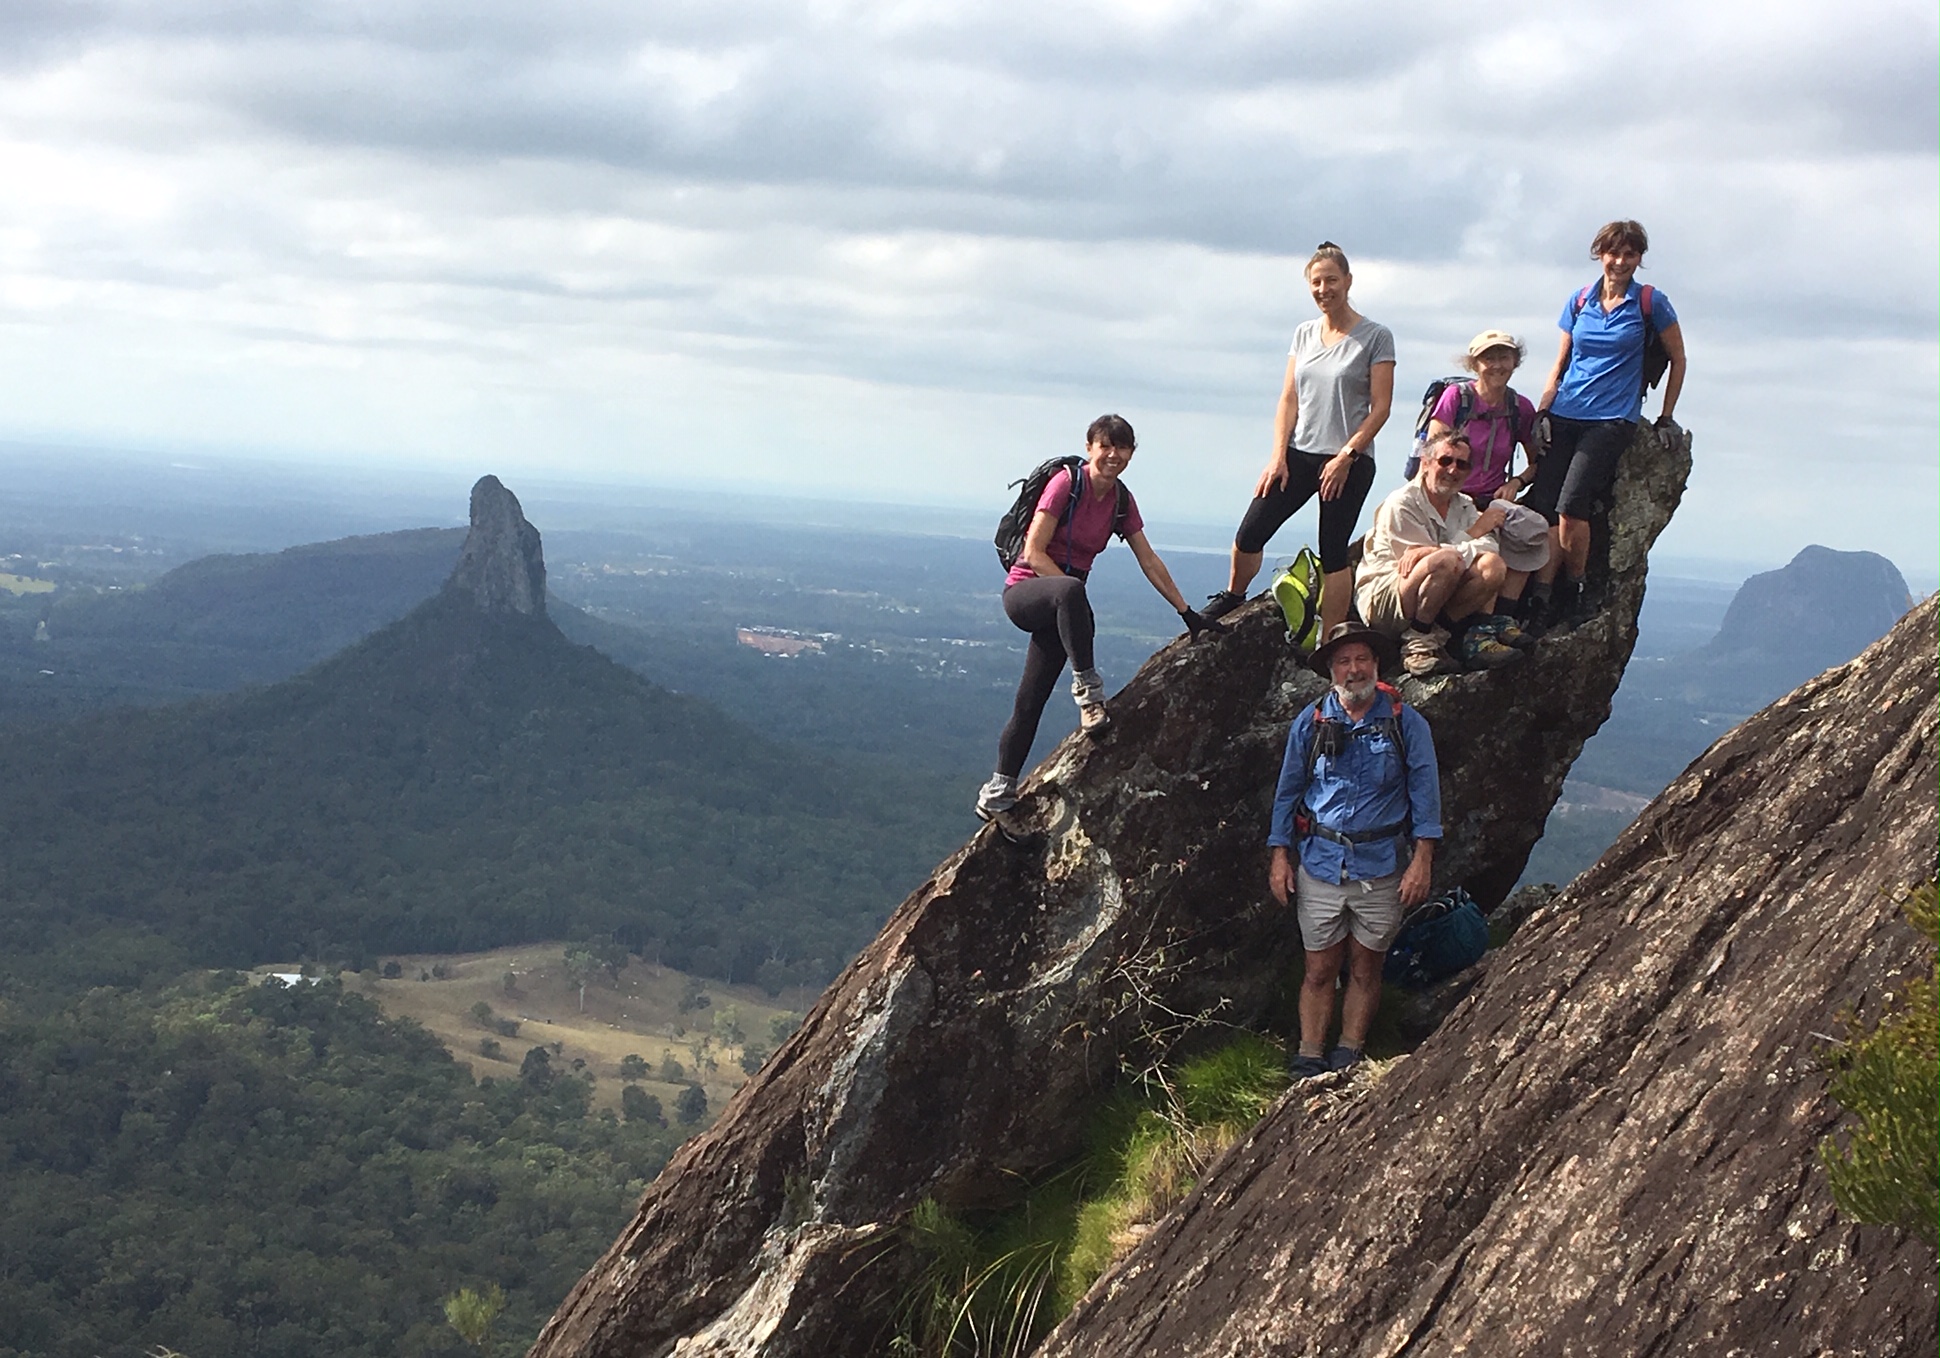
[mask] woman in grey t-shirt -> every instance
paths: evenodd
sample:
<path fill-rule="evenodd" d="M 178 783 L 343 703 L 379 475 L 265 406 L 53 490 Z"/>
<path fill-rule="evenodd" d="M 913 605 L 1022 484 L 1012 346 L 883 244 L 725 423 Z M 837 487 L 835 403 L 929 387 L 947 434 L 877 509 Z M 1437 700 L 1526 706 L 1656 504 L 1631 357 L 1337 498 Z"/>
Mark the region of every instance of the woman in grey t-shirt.
<path fill-rule="evenodd" d="M 1374 478 L 1373 439 L 1391 414 L 1396 354 L 1391 331 L 1357 313 L 1348 302 L 1351 277 L 1344 252 L 1331 242 L 1323 242 L 1308 262 L 1305 275 L 1321 316 L 1297 327 L 1275 420 L 1274 450 L 1235 538 L 1228 588 L 1212 595 L 1202 616 L 1217 618 L 1239 606 L 1260 568 L 1268 539 L 1312 497 L 1319 493 L 1319 553 L 1324 574 L 1321 636 L 1346 618 L 1353 592 L 1353 574 L 1348 562 L 1348 543 Z"/>

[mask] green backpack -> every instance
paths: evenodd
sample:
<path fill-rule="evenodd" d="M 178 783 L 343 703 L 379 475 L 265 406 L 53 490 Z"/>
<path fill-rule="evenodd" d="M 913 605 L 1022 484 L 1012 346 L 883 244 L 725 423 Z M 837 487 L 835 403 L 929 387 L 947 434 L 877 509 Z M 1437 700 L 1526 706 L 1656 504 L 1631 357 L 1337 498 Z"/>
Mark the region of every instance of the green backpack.
<path fill-rule="evenodd" d="M 1291 563 L 1274 579 L 1271 590 L 1284 615 L 1289 642 L 1301 653 L 1310 653 L 1318 644 L 1321 625 L 1322 570 L 1320 561 L 1312 549 L 1303 547 Z"/>

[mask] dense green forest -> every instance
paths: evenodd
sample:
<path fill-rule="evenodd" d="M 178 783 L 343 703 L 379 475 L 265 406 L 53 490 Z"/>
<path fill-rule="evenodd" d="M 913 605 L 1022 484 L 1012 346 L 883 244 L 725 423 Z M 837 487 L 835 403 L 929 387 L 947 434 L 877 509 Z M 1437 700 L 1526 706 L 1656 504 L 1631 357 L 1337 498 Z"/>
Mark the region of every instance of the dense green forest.
<path fill-rule="evenodd" d="M 697 699 L 669 693 L 589 649 L 569 644 L 546 619 L 489 615 L 442 595 L 323 665 L 270 688 L 159 709 L 126 709 L 0 736 L 0 818 L 11 838 L 0 876 L 0 938 L 17 977 L 56 973 L 68 983 L 118 979 L 151 947 L 194 965 L 241 965 L 295 955 L 360 962 L 383 952 L 475 949 L 533 939 L 605 934 L 679 969 L 779 986 L 825 982 L 960 835 L 936 802 L 933 782 L 859 769 L 769 741 Z"/>
<path fill-rule="evenodd" d="M 528 1342 L 559 1299 L 619 1230 L 634 1200 L 683 1134 L 653 1121 L 587 1115 L 586 1078 L 552 1066 L 542 1047 L 512 1079 L 475 1081 L 421 1028 L 381 1018 L 374 1004 L 332 981 L 295 988 L 246 986 L 231 972 L 155 992 L 101 990 L 38 1012 L 0 1008 L 0 1358 L 87 1358 L 171 1349 L 200 1358 L 378 1358 L 471 1353 L 445 1324 L 440 1299 L 462 1287 L 503 1287 L 508 1299 L 504 1337 Z"/>

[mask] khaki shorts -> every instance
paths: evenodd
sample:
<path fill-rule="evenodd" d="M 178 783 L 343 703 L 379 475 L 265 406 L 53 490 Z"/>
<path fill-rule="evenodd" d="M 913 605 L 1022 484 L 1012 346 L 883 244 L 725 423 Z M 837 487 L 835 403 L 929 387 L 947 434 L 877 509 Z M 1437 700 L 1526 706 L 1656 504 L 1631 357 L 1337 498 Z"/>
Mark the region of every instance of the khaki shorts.
<path fill-rule="evenodd" d="M 1306 951 L 1322 952 L 1341 943 L 1351 931 L 1355 940 L 1371 952 L 1385 953 L 1400 930 L 1404 914 L 1399 898 L 1400 871 L 1375 879 L 1332 884 L 1312 875 L 1302 866 L 1297 873 L 1296 915 Z"/>
<path fill-rule="evenodd" d="M 1403 611 L 1398 589 L 1400 576 L 1391 570 L 1379 578 L 1368 582 L 1357 591 L 1356 604 L 1364 621 L 1370 628 L 1397 638 L 1407 629 L 1409 621 Z"/>

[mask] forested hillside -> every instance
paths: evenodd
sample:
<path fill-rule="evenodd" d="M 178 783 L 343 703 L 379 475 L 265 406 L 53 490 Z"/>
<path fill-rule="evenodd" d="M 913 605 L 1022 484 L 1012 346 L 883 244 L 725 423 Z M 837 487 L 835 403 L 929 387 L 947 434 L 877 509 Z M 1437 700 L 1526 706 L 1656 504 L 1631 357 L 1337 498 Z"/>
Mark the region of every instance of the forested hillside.
<path fill-rule="evenodd" d="M 438 590 L 457 557 L 465 530 L 426 528 L 304 545 L 273 553 L 211 555 L 181 565 L 142 588 L 58 588 L 43 609 L 30 594 L 0 607 L 0 721 L 62 717 L 112 705 L 170 701 L 284 679 L 322 660 L 403 615 Z"/>
<path fill-rule="evenodd" d="M 84 1358 L 172 1349 L 196 1358 L 398 1358 L 471 1352 L 446 1325 L 440 1300 L 460 1288 L 504 1288 L 509 1306 L 500 1328 L 510 1340 L 526 1339 L 624 1219 L 631 1202 L 688 1129 L 587 1114 L 588 1082 L 530 1055 L 518 1076 L 475 1082 L 422 1028 L 381 1019 L 373 1003 L 330 982 L 296 988 L 245 987 L 234 973 L 154 993 L 100 991 L 36 1014 L 0 1009 L 0 1358 Z"/>
<path fill-rule="evenodd" d="M 17 975 L 75 981 L 144 974 L 162 952 L 185 964 L 234 965 L 293 955 L 360 960 L 381 952 L 473 949 L 522 940 L 604 933 L 681 969 L 731 979 L 820 984 L 853 954 L 958 834 L 918 789 L 770 742 L 698 699 L 668 693 L 591 650 L 569 644 L 545 618 L 482 613 L 445 594 L 304 676 L 252 692 L 161 709 L 121 711 L 0 737 L 0 819 L 11 841 L 0 883 L 0 934 Z"/>

